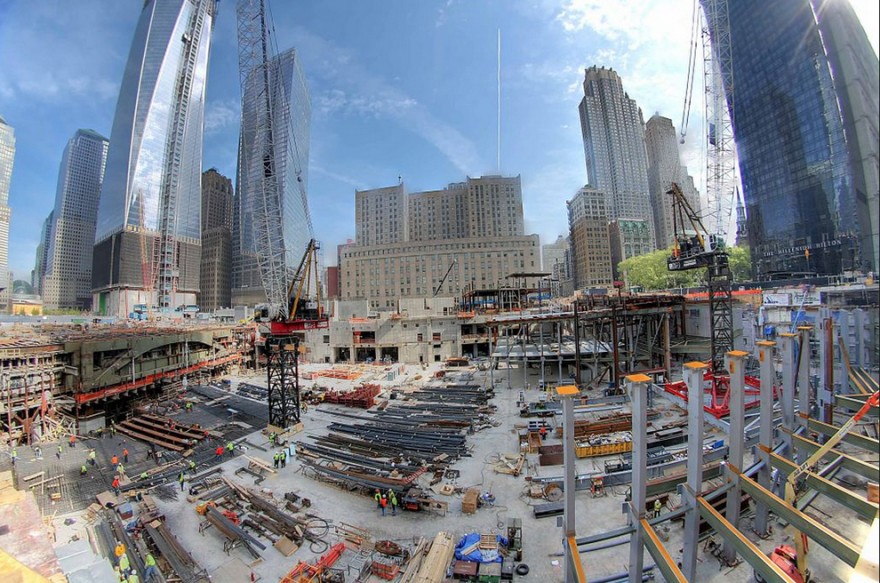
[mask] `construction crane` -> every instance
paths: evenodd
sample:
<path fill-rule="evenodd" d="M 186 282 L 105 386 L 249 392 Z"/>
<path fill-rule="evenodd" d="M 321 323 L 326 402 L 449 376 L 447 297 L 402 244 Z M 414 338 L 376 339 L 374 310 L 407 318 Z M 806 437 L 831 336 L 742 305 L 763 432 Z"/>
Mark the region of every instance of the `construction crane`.
<path fill-rule="evenodd" d="M 300 407 L 298 366 L 302 331 L 330 326 L 321 310 L 317 260 L 318 245 L 311 238 L 296 272 L 290 267 L 291 242 L 285 240 L 284 210 L 287 203 L 282 200 L 282 184 L 295 175 L 300 198 L 306 209 L 306 227 L 312 232 L 296 134 L 291 130 L 288 97 L 285 93 L 284 72 L 276 57 L 278 53 L 273 41 L 274 29 L 264 0 L 239 0 L 236 7 L 242 108 L 250 122 L 247 128 L 243 127 L 239 147 L 240 181 L 252 203 L 252 217 L 254 249 L 267 302 L 260 311 L 260 319 L 269 323 L 269 333 L 264 337 L 268 386 L 269 424 L 273 430 L 284 431 L 300 423 Z M 315 297 L 310 296 L 310 286 L 314 282 L 316 289 Z M 287 167 L 289 159 L 294 167 Z"/>
<path fill-rule="evenodd" d="M 687 79 L 680 132 L 681 143 L 685 142 L 693 97 L 694 85 L 698 63 L 698 45 L 702 47 L 703 83 L 703 113 L 706 126 L 702 136 L 705 177 L 705 190 L 708 202 L 705 218 L 711 218 L 710 226 L 713 234 L 726 239 L 734 206 L 736 186 L 735 159 L 735 146 L 733 133 L 734 87 L 728 6 L 728 0 L 694 0 Z"/>
<path fill-rule="evenodd" d="M 804 474 L 813 470 L 819 461 L 843 439 L 870 409 L 880 404 L 880 392 L 874 392 L 865 402 L 855 415 L 851 418 L 831 437 L 808 458 L 788 475 L 785 484 L 785 500 L 789 505 L 794 506 L 797 500 L 798 486 L 800 479 Z M 778 565 L 798 583 L 808 583 L 810 575 L 807 565 L 807 559 L 808 547 L 805 540 L 805 535 L 793 526 L 795 549 L 785 545 L 776 548 L 770 555 L 770 559 Z M 763 580 L 756 575 L 758 582 Z"/>
<path fill-rule="evenodd" d="M 717 384 L 730 381 L 725 376 L 725 354 L 733 348 L 733 331 L 731 274 L 729 266 L 729 258 L 723 237 L 708 233 L 701 220 L 688 201 L 678 184 L 672 182 L 671 189 L 666 193 L 672 195 L 674 238 L 671 255 L 667 260 L 668 271 L 679 271 L 697 269 L 705 269 L 708 292 L 711 325 L 710 348 L 711 373 L 713 380 L 713 389 Z"/>
<path fill-rule="evenodd" d="M 435 289 L 432 297 L 436 297 L 442 289 L 442 286 L 448 277 L 458 260 L 453 260 L 449 267 L 440 281 L 436 289 Z"/>

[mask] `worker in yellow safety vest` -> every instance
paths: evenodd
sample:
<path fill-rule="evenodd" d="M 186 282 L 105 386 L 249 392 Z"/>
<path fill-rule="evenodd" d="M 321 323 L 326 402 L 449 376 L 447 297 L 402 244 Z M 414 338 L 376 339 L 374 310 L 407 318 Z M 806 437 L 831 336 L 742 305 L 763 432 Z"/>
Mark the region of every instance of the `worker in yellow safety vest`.
<path fill-rule="evenodd" d="M 145 559 L 145 569 L 144 574 L 145 578 L 145 582 L 149 582 L 154 576 L 158 577 L 158 570 L 157 566 L 156 561 L 152 554 L 148 553 Z"/>
<path fill-rule="evenodd" d="M 130 560 L 124 552 L 119 559 L 119 566 L 122 573 L 127 575 L 130 570 Z"/>

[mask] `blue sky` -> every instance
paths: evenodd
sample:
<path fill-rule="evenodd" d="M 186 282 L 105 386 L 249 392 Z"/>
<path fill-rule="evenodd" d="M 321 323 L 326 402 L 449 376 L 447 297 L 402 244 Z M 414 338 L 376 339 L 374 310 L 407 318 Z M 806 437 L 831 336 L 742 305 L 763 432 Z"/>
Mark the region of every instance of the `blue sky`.
<path fill-rule="evenodd" d="M 496 34 L 502 32 L 501 174 L 522 176 L 526 232 L 539 234 L 544 244 L 567 232 L 565 201 L 587 180 L 577 109 L 582 93 L 583 68 L 594 64 L 612 67 L 622 75 L 625 90 L 641 105 L 646 119 L 656 111 L 680 123 L 686 76 L 692 0 L 366 0 L 276 1 L 272 4 L 278 48 L 298 48 L 312 96 L 311 156 L 309 194 L 313 221 L 325 264 L 335 264 L 336 246 L 354 236 L 354 190 L 393 185 L 401 175 L 411 191 L 436 189 L 471 176 L 496 173 Z M 109 137 L 118 90 L 142 0 L 40 0 L 0 0 L 0 114 L 16 129 L 17 149 L 11 187 L 10 267 L 18 279 L 29 279 L 42 222 L 54 204 L 58 167 L 65 144 L 78 128 L 91 128 Z M 203 165 L 234 177 L 240 99 L 234 0 L 220 1 L 209 68 Z M 699 119 L 692 114 L 690 133 L 682 155 L 692 174 L 700 181 Z M 876 0 L 852 1 L 877 52 L 879 11 Z"/>

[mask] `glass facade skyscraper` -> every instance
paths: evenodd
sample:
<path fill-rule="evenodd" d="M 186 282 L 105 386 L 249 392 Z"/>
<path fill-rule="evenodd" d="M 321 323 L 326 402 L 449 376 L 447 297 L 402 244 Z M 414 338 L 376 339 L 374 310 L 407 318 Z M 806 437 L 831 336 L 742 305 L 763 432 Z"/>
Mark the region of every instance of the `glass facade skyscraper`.
<path fill-rule="evenodd" d="M 285 264 L 291 273 L 297 268 L 313 234 L 307 196 L 311 107 L 309 91 L 296 49 L 289 49 L 274 57 L 269 67 L 270 105 L 274 121 L 274 156 L 282 219 L 279 232 L 271 233 L 273 240 L 282 245 L 285 252 Z M 252 305 L 268 301 L 259 270 L 254 220 L 259 210 L 262 193 L 258 178 L 263 169 L 263 156 L 254 154 L 247 157 L 251 162 L 251 168 L 244 168 L 245 157 L 240 154 L 245 149 L 252 151 L 261 146 L 257 142 L 258 112 L 254 105 L 260 81 L 253 73 L 247 82 L 243 98 L 237 185 L 233 208 L 233 253 L 232 300 L 234 304 Z"/>
<path fill-rule="evenodd" d="M 92 250 L 94 245 L 97 211 L 109 145 L 108 139 L 92 130 L 79 129 L 69 141 L 65 149 L 60 167 L 54 208 L 46 241 L 44 273 L 39 287 L 46 307 L 51 309 L 66 308 L 90 309 L 91 303 Z"/>
<path fill-rule="evenodd" d="M 15 153 L 15 139 L 14 130 L 0 115 L 0 310 L 8 309 L 12 284 L 8 264 L 9 228 L 11 212 L 8 202 L 9 191 Z"/>
<path fill-rule="evenodd" d="M 199 284 L 201 169 L 206 78 L 215 0 L 146 0 L 137 25 L 122 82 L 111 135 L 111 143 L 97 217 L 92 286 L 98 312 L 125 316 L 135 304 L 156 303 L 165 308 L 194 302 Z"/>
<path fill-rule="evenodd" d="M 801 272 L 836 274 L 849 269 L 877 269 L 878 173 L 877 141 L 878 97 L 878 59 L 848 2 L 819 0 L 738 0 L 734 2 L 701 0 L 710 23 L 719 9 L 729 11 L 731 59 L 721 63 L 726 77 L 734 79 L 733 87 L 725 87 L 732 118 L 748 220 L 748 233 L 755 275 L 762 278 Z"/>

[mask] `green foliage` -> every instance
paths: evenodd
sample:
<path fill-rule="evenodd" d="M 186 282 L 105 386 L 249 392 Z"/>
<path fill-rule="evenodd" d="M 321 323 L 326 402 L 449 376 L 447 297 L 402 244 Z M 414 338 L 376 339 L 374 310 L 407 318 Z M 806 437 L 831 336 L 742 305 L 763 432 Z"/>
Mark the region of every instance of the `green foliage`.
<path fill-rule="evenodd" d="M 672 253 L 672 247 L 648 254 L 630 258 L 621 262 L 618 266 L 618 270 L 623 276 L 629 287 L 640 287 L 646 291 L 699 286 L 703 284 L 705 276 L 705 270 L 697 269 L 675 272 L 667 271 L 667 259 Z M 750 279 L 751 267 L 749 249 L 745 247 L 729 247 L 728 252 L 734 281 L 745 281 Z"/>
<path fill-rule="evenodd" d="M 738 246 L 728 248 L 729 258 L 729 263 L 734 281 L 742 282 L 751 280 L 751 263 L 750 248 L 746 246 Z"/>

